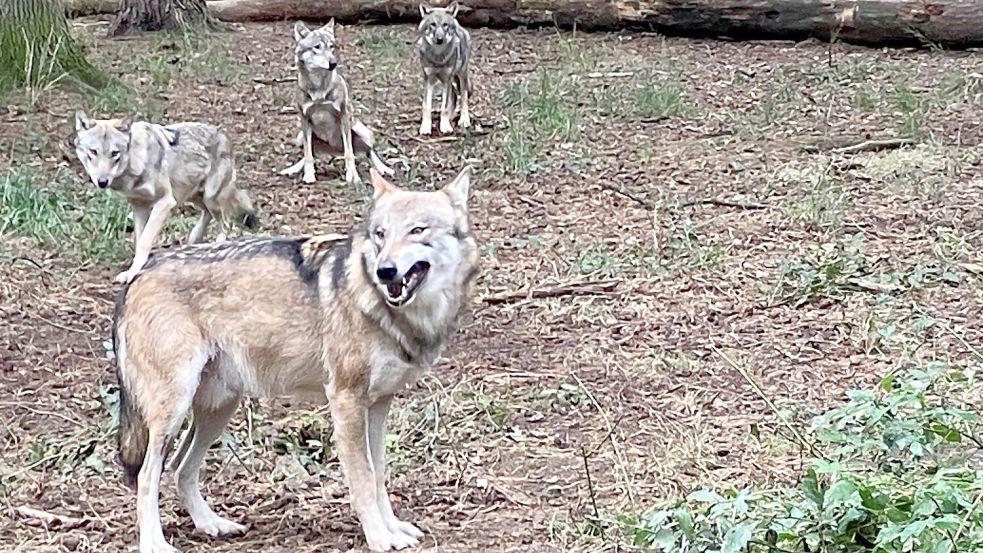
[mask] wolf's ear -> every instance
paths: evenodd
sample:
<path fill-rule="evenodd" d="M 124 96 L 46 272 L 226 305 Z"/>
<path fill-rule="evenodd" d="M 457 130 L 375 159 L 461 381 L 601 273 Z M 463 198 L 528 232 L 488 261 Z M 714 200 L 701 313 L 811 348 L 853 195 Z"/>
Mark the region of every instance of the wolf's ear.
<path fill-rule="evenodd" d="M 429 15 L 433 10 L 434 9 L 430 6 L 424 4 L 420 4 L 419 7 L 421 17 L 425 17 Z"/>
<path fill-rule="evenodd" d="M 295 40 L 299 42 L 301 40 L 307 36 L 311 32 L 310 30 L 303 21 L 296 21 L 294 28 L 294 34 Z"/>
<path fill-rule="evenodd" d="M 453 1 L 446 9 L 447 13 L 452 17 L 456 17 L 458 13 L 459 9 L 459 5 L 457 1 Z"/>
<path fill-rule="evenodd" d="M 448 196 L 451 201 L 452 205 L 456 208 L 466 212 L 469 194 L 471 166 L 465 166 L 463 170 L 455 177 L 455 179 L 441 189 L 441 192 Z"/>
<path fill-rule="evenodd" d="M 92 121 L 84 112 L 80 110 L 75 113 L 75 125 L 76 131 L 82 131 L 90 129 L 93 125 Z"/>
<path fill-rule="evenodd" d="M 121 119 L 117 119 L 114 123 L 114 127 L 118 130 L 125 133 L 128 132 L 133 122 L 131 116 L 127 116 Z"/>
<path fill-rule="evenodd" d="M 385 194 L 397 190 L 394 186 L 384 179 L 382 175 L 374 168 L 370 168 L 370 177 L 373 188 L 374 188 L 373 201 L 377 200 Z"/>
<path fill-rule="evenodd" d="M 331 18 L 328 23 L 323 26 L 322 29 L 332 34 L 334 34 L 335 30 L 335 19 Z"/>

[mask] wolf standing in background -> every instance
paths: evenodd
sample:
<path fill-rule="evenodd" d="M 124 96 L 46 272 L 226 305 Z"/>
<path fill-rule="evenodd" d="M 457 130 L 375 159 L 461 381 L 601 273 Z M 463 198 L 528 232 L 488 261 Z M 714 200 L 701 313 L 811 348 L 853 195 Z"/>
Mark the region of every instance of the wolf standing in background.
<path fill-rule="evenodd" d="M 315 183 L 314 151 L 324 152 L 332 156 L 343 155 L 345 164 L 345 180 L 352 184 L 361 182 L 355 166 L 355 153 L 366 154 L 373 166 L 382 173 L 390 176 L 394 172 L 383 163 L 374 150 L 374 138 L 371 130 L 355 118 L 347 83 L 337 70 L 336 40 L 334 32 L 334 18 L 324 26 L 311 31 L 302 21 L 295 24 L 294 32 L 297 43 L 295 51 L 298 89 L 294 105 L 301 118 L 301 130 L 296 139 L 297 144 L 303 147 L 303 156 L 301 160 L 279 173 L 290 176 L 303 172 L 303 182 Z"/>
<path fill-rule="evenodd" d="M 194 122 L 182 123 L 166 126 L 118 119 L 94 120 L 79 110 L 76 114 L 75 152 L 96 187 L 113 189 L 127 200 L 133 211 L 135 253 L 130 268 L 116 277 L 117 282 L 130 282 L 147 260 L 159 233 L 170 211 L 178 205 L 190 200 L 201 208 L 201 216 L 188 238 L 188 243 L 200 242 L 213 217 L 218 218 L 221 228 L 219 239 L 224 241 L 227 217 L 231 217 L 248 228 L 255 229 L 258 225 L 258 219 L 250 198 L 245 191 L 237 189 L 233 152 L 228 137 L 215 126 Z"/>
<path fill-rule="evenodd" d="M 460 110 L 459 127 L 464 128 L 470 127 L 469 100 L 472 88 L 468 74 L 470 53 L 470 36 L 468 31 L 457 22 L 456 17 L 459 7 L 455 1 L 448 8 L 437 8 L 420 4 L 420 12 L 423 19 L 419 26 L 421 36 L 418 40 L 425 84 L 420 135 L 430 135 L 432 130 L 432 103 L 435 86 L 443 84 L 439 131 L 448 134 L 453 131 L 451 122 L 455 109 L 456 99 L 460 97 Z"/>
<path fill-rule="evenodd" d="M 165 450 L 190 409 L 193 414 L 192 425 L 173 457 L 177 490 L 197 529 L 213 536 L 241 533 L 247 528 L 218 516 L 201 497 L 198 480 L 200 465 L 210 445 L 219 437 L 243 396 L 294 396 L 329 401 L 337 450 L 355 510 L 370 550 L 385 551 L 415 546 L 424 534 L 395 516 L 385 484 L 386 418 L 394 394 L 410 386 L 431 366 L 456 328 L 459 314 L 468 304 L 480 254 L 469 221 L 467 205 L 471 171 L 467 168 L 439 191 L 413 192 L 395 188 L 373 169 L 374 204 L 368 218 L 347 236 L 283 239 L 249 239 L 181 248 L 154 256 L 131 284 L 124 286 L 117 300 L 112 332 L 120 390 L 120 457 L 131 485 L 136 479 L 140 553 L 174 553 L 165 539 L 159 516 L 159 486 Z"/>

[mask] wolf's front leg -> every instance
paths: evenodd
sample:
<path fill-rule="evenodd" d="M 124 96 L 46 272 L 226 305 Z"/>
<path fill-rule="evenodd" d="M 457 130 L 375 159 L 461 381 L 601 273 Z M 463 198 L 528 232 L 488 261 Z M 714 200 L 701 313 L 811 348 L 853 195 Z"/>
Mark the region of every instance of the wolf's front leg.
<path fill-rule="evenodd" d="M 425 89 L 422 107 L 422 118 L 419 133 L 422 135 L 430 135 L 432 131 L 432 105 L 434 89 L 434 85 L 429 78 L 425 78 Z"/>
<path fill-rule="evenodd" d="M 395 534 L 403 534 L 412 540 L 411 546 L 415 546 L 423 536 L 423 532 L 410 523 L 399 520 L 394 513 L 386 486 L 386 446 L 385 442 L 386 430 L 386 420 L 392 400 L 391 396 L 380 399 L 368 409 L 368 440 L 371 453 L 372 463 L 375 473 L 377 495 L 380 508 L 383 518 L 389 530 Z"/>
<path fill-rule="evenodd" d="M 305 121 L 303 125 L 303 149 L 304 153 L 303 162 L 303 175 L 302 180 L 306 183 L 314 183 L 316 179 L 315 177 L 313 147 L 313 131 L 312 126 Z"/>
<path fill-rule="evenodd" d="M 115 280 L 121 283 L 128 283 L 133 279 L 147 261 L 156 239 L 166 219 L 176 203 L 171 193 L 171 188 L 168 180 L 163 180 L 157 185 L 167 190 L 166 195 L 153 204 L 145 227 L 139 234 L 135 249 L 135 254 L 130 267 L 127 271 L 120 273 Z"/>
<path fill-rule="evenodd" d="M 440 123 L 439 128 L 440 132 L 445 134 L 453 132 L 453 128 L 451 124 L 451 119 L 453 115 L 454 105 L 454 100 L 453 96 L 454 92 L 453 83 L 454 81 L 453 74 L 447 78 L 442 95 L 442 104 L 440 116 Z"/>
<path fill-rule="evenodd" d="M 461 101 L 461 111 L 459 121 L 459 128 L 469 128 L 471 125 L 469 110 L 469 91 L 470 85 L 468 76 L 463 76 L 458 79 Z"/>
<path fill-rule="evenodd" d="M 349 184 L 360 184 L 361 180 L 356 170 L 352 136 L 353 116 L 348 106 L 341 111 L 341 127 L 343 146 L 344 161 L 346 170 L 345 179 Z"/>
<path fill-rule="evenodd" d="M 359 520 L 369 548 L 377 552 L 403 549 L 416 544 L 417 540 L 400 532 L 391 531 L 385 521 L 378 499 L 376 476 L 368 444 L 368 429 L 369 409 L 352 392 L 343 392 L 332 394 L 330 405 L 335 432 L 336 448 L 349 489 L 352 505 Z"/>

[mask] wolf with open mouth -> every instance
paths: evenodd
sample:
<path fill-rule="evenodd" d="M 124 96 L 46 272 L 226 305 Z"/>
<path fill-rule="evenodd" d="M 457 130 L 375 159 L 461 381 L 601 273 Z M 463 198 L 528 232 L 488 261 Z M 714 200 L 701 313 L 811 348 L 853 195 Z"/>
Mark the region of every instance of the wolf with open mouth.
<path fill-rule="evenodd" d="M 202 497 L 199 485 L 200 466 L 210 445 L 219 438 L 243 397 L 287 396 L 329 402 L 339 459 L 369 550 L 384 551 L 414 547 L 424 537 L 422 531 L 395 515 L 386 486 L 386 419 L 394 394 L 413 384 L 435 361 L 457 327 L 459 314 L 467 307 L 478 270 L 479 248 L 470 226 L 468 211 L 470 171 L 466 168 L 441 190 L 421 192 L 397 189 L 372 168 L 374 202 L 370 215 L 347 235 L 286 238 L 255 238 L 155 252 L 118 297 L 113 322 L 113 343 L 120 389 L 120 456 L 130 485 L 136 484 L 140 553 L 175 553 L 162 532 L 158 502 L 164 455 L 189 410 L 194 418 L 173 457 L 178 494 L 198 530 L 214 537 L 243 533 L 247 527 L 219 516 Z"/>

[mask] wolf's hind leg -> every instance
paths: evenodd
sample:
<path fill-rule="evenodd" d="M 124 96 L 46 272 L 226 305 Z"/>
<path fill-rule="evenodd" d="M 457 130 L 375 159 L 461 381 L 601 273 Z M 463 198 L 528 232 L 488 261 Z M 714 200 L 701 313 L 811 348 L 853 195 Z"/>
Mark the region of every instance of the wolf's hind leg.
<path fill-rule="evenodd" d="M 239 396 L 223 394 L 216 405 L 212 396 L 217 394 L 212 389 L 213 383 L 206 382 L 200 387 L 192 408 L 193 414 L 190 443 L 184 456 L 180 460 L 175 476 L 175 482 L 185 507 L 198 530 L 212 537 L 217 537 L 245 533 L 246 527 L 221 517 L 212 510 L 201 494 L 199 480 L 201 464 L 209 448 L 220 436 L 239 404 Z"/>

